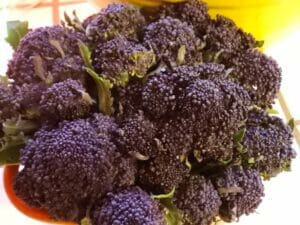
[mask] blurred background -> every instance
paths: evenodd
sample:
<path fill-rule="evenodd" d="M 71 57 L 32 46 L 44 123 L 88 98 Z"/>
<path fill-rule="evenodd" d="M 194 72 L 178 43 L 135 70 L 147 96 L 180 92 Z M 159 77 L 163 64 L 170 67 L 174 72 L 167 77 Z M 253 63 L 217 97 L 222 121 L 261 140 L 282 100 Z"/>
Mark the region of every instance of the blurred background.
<path fill-rule="evenodd" d="M 300 76 L 300 59 L 299 55 L 300 51 L 300 19 L 293 22 L 293 26 L 285 30 L 276 41 L 267 44 L 265 52 L 276 59 L 282 68 L 283 72 L 283 79 L 281 92 L 275 107 L 282 117 L 287 121 L 291 118 L 294 118 L 296 123 L 295 134 L 296 139 L 294 146 L 299 156 L 294 162 L 292 168 L 292 172 L 279 175 L 278 178 L 266 183 L 266 195 L 263 202 L 255 214 L 242 217 L 237 225 L 281 225 L 285 224 L 294 225 L 299 225 L 299 219 L 298 215 L 300 198 L 300 183 L 299 179 L 300 171 L 300 153 L 299 149 L 300 143 Z M 101 6 L 105 6 L 108 1 L 102 0 L 98 0 L 99 5 L 95 5 L 96 0 L 92 1 L 78 0 L 0 0 L 0 74 L 5 74 L 7 61 L 11 58 L 12 50 L 4 40 L 6 36 L 6 21 L 11 20 L 24 20 L 28 21 L 31 28 L 55 24 L 59 24 L 65 11 L 69 14 L 75 9 L 80 19 L 83 19 L 92 14 L 98 11 Z M 3 190 L 2 179 L 2 170 L 0 167 L 0 225 L 40 225 L 45 224 L 30 219 L 18 212 L 9 202 Z M 276 15 L 278 21 L 282 15 Z"/>

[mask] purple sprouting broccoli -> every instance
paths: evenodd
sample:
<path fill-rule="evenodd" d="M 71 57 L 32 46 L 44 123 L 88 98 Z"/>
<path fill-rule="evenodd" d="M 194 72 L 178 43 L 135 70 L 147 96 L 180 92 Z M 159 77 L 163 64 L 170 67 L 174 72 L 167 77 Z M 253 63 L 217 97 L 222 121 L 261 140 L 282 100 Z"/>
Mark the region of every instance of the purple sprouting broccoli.
<path fill-rule="evenodd" d="M 226 167 L 221 173 L 213 177 L 212 180 L 214 185 L 217 190 L 222 201 L 222 204 L 220 208 L 220 216 L 224 221 L 229 222 L 236 220 L 243 215 L 248 215 L 254 212 L 257 208 L 261 202 L 264 195 L 264 187 L 258 171 L 254 169 L 244 169 L 239 166 Z"/>
<path fill-rule="evenodd" d="M 140 102 L 140 101 L 142 97 L 143 85 L 142 81 L 141 81 L 137 79 L 131 79 L 133 80 L 129 81 L 125 87 L 116 87 L 116 88 L 113 92 L 114 96 L 114 100 L 116 112 L 117 114 L 126 116 L 127 115 L 133 114 L 142 109 Z"/>
<path fill-rule="evenodd" d="M 193 150 L 193 131 L 194 133 L 193 126 L 194 126 L 193 121 L 191 117 L 178 114 L 173 116 L 172 118 L 164 119 L 158 121 L 158 133 L 157 135 L 159 152 L 163 152 L 167 153 L 170 157 L 174 156 L 175 157 L 179 157 L 187 155 Z"/>
<path fill-rule="evenodd" d="M 186 66 L 186 65 L 173 68 L 173 70 L 161 71 L 149 78 L 144 86 L 142 93 L 142 104 L 145 111 L 153 117 L 157 119 L 171 114 L 185 105 L 186 88 L 194 81 L 198 79 L 208 80 L 221 79 L 225 78 L 226 73 L 224 65 L 213 63 L 207 63 L 196 66 Z"/>
<path fill-rule="evenodd" d="M 192 25 L 197 35 L 201 36 L 205 33 L 206 29 L 210 24 L 210 17 L 208 13 L 208 7 L 206 3 L 200 0 L 192 0 L 188 1 L 185 1 L 181 3 L 169 4 L 164 4 L 160 7 L 159 11 L 159 15 L 162 17 L 171 16 L 169 17 L 177 18 L 182 21 L 187 23 L 190 25 Z"/>
<path fill-rule="evenodd" d="M 90 213 L 90 219 L 92 225 L 110 225 L 114 224 L 125 225 L 165 225 L 164 213 L 162 208 L 158 202 L 151 198 L 147 193 L 137 186 L 133 186 L 128 188 L 119 190 L 114 192 L 108 193 L 104 200 L 101 201 L 99 205 L 94 206 Z"/>
<path fill-rule="evenodd" d="M 146 117 L 142 111 L 138 112 L 140 113 L 130 115 L 123 120 L 120 125 L 120 129 L 118 131 L 118 136 L 117 140 L 119 148 L 123 151 L 139 157 L 139 156 L 147 158 L 156 156 L 158 153 L 158 149 L 155 141 L 157 129 L 156 125 Z"/>
<path fill-rule="evenodd" d="M 122 179 L 124 186 L 131 186 L 134 182 L 134 175 L 125 183 L 121 177 L 129 177 L 123 172 L 126 170 L 131 170 L 135 171 L 135 164 L 119 162 L 124 160 L 117 151 L 115 144 L 112 141 L 112 134 L 117 128 L 117 126 L 112 118 L 98 114 L 95 114 L 88 118 L 76 120 L 70 122 L 66 121 L 60 123 L 55 127 L 44 127 L 34 134 L 34 138 L 28 141 L 26 145 L 21 151 L 21 163 L 24 167 L 17 176 L 15 180 L 14 187 L 15 193 L 30 206 L 47 210 L 54 219 L 72 221 L 78 221 L 84 217 L 87 209 L 96 199 L 100 198 L 113 189 L 115 179 Z"/>
<path fill-rule="evenodd" d="M 97 45 L 93 54 L 93 64 L 97 72 L 110 79 L 114 83 L 121 86 L 125 86 L 131 77 L 136 77 L 141 78 L 145 76 L 147 72 L 155 62 L 155 55 L 153 51 L 147 49 L 142 45 L 128 40 L 123 36 L 118 36 L 113 39 L 102 44 Z"/>
<path fill-rule="evenodd" d="M 93 103 L 93 100 L 87 92 L 80 82 L 71 79 L 67 79 L 67 80 L 54 84 L 42 93 L 41 99 L 38 105 L 41 114 L 44 119 L 48 121 L 53 121 L 70 120 L 79 118 L 89 115 L 87 114 L 91 111 L 91 107 Z"/>
<path fill-rule="evenodd" d="M 258 43 L 251 34 L 245 33 L 242 29 L 238 28 L 236 24 L 232 20 L 228 18 L 223 16 L 217 15 L 216 20 L 211 20 L 210 25 L 207 26 L 204 38 L 206 45 L 205 50 L 209 53 L 216 54 L 220 54 L 219 59 L 221 61 L 228 58 L 232 56 L 232 54 L 238 52 L 248 50 L 256 47 Z"/>
<path fill-rule="evenodd" d="M 7 85 L 0 82 L 0 122 L 4 121 L 3 120 L 11 118 L 16 116 L 17 114 L 18 116 L 18 111 L 20 110 L 20 106 L 18 97 L 14 95 L 12 88 Z"/>
<path fill-rule="evenodd" d="M 276 61 L 272 58 L 257 50 L 249 50 L 240 53 L 226 61 L 225 63 L 227 67 L 234 69 L 230 75 L 230 76 L 234 81 L 244 87 L 249 93 L 251 97 L 254 104 L 264 108 L 271 107 L 279 91 L 281 83 L 281 70 Z"/>
<path fill-rule="evenodd" d="M 243 140 L 241 142 L 247 152 L 242 157 L 247 165 L 258 169 L 262 176 L 266 179 L 276 176 L 280 172 L 290 169 L 292 159 L 296 157 L 296 151 L 292 148 L 293 140 L 292 129 L 288 125 L 284 123 L 282 119 L 274 116 L 269 116 L 265 111 L 258 109 L 252 109 L 249 113 L 245 128 L 246 130 Z"/>
<path fill-rule="evenodd" d="M 7 73 L 8 77 L 14 80 L 15 84 L 20 85 L 27 83 L 36 83 L 42 81 L 46 83 L 53 83 L 64 80 L 67 78 L 78 79 L 84 82 L 85 78 L 84 63 L 80 56 L 78 45 L 78 41 L 85 41 L 84 35 L 78 32 L 73 31 L 69 29 L 58 26 L 51 27 L 44 27 L 35 29 L 26 34 L 20 43 L 8 65 L 8 69 Z"/>
<path fill-rule="evenodd" d="M 211 181 L 202 176 L 198 175 L 191 175 L 176 189 L 173 201 L 176 206 L 181 212 L 183 216 L 183 220 L 184 224 L 189 225 L 197 224 L 202 225 L 208 225 L 212 223 L 214 219 L 218 216 L 221 203 L 218 193 L 215 189 Z"/>
<path fill-rule="evenodd" d="M 189 172 L 189 168 L 185 164 L 185 162 L 181 162 L 181 157 L 171 156 L 167 153 L 162 153 L 155 158 L 147 161 L 140 165 L 138 173 L 138 181 L 141 186 L 145 189 L 153 193 L 158 194 L 163 194 L 170 193 L 174 188 L 176 189 L 181 182 L 185 179 Z"/>
<path fill-rule="evenodd" d="M 142 104 L 145 109 L 151 116 L 155 118 L 159 118 L 170 112 L 175 110 L 176 103 L 175 86 L 173 77 L 164 73 L 160 73 L 162 74 L 155 75 L 148 80 L 143 90 L 142 95 Z"/>
<path fill-rule="evenodd" d="M 138 8 L 128 4 L 124 4 L 114 3 L 103 9 L 86 25 L 86 34 L 91 43 L 96 44 L 105 42 L 114 38 L 119 35 L 125 36 L 127 38 L 131 40 L 138 40 L 139 35 L 142 31 L 145 21 Z"/>
<path fill-rule="evenodd" d="M 151 23 L 145 28 L 144 43 L 153 49 L 157 57 L 157 60 L 162 60 L 169 65 L 173 67 L 178 65 L 185 64 L 200 64 L 202 61 L 202 52 L 201 54 L 202 42 L 196 36 L 194 32 L 193 28 L 186 23 L 174 18 L 166 17 L 159 20 L 155 22 Z"/>

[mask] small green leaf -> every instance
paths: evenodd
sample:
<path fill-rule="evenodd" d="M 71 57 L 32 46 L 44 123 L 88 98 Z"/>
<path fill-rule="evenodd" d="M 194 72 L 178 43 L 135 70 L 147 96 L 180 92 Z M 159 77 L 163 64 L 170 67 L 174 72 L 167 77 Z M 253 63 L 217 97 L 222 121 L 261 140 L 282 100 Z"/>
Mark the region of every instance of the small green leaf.
<path fill-rule="evenodd" d="M 82 219 L 80 223 L 80 225 L 91 225 L 91 222 L 89 218 L 87 217 L 86 217 Z"/>
<path fill-rule="evenodd" d="M 156 195 L 152 195 L 152 198 L 155 199 L 172 199 L 174 196 L 175 190 L 175 186 L 169 193 L 165 194 Z"/>
<path fill-rule="evenodd" d="M 294 118 L 292 118 L 288 121 L 288 125 L 292 130 L 293 131 L 295 127 L 295 122 Z"/>
<path fill-rule="evenodd" d="M 193 152 L 195 159 L 196 157 L 197 162 L 200 162 L 198 163 L 202 162 L 203 159 L 201 155 L 201 151 L 199 150 L 194 150 Z"/>
<path fill-rule="evenodd" d="M 93 70 L 90 68 L 85 67 L 88 74 L 92 77 L 96 84 L 98 95 L 98 101 L 99 111 L 105 114 L 106 115 L 111 115 L 113 112 L 113 99 L 111 93 L 111 89 L 113 86 L 113 85 L 109 80 L 102 77 Z"/>
<path fill-rule="evenodd" d="M 86 44 L 81 41 L 79 41 L 78 44 L 81 56 L 84 61 L 86 67 L 90 69 L 93 69 L 92 62 L 92 54 L 89 48 Z"/>
<path fill-rule="evenodd" d="M 248 159 L 248 164 L 254 164 L 255 163 L 255 159 L 256 158 L 252 157 Z"/>
<path fill-rule="evenodd" d="M 159 201 L 161 202 L 161 203 L 165 208 L 165 218 L 167 225 L 183 225 L 183 216 L 179 209 L 172 203 L 172 199 L 163 199 Z"/>
<path fill-rule="evenodd" d="M 10 82 L 8 77 L 6 76 L 4 76 L 0 75 L 0 84 L 4 85 L 6 88 L 8 86 Z"/>
<path fill-rule="evenodd" d="M 73 14 L 73 19 L 71 19 L 71 18 L 65 11 L 64 14 L 64 20 L 66 21 L 62 21 L 62 25 L 64 26 L 66 25 L 72 28 L 74 28 L 74 30 L 81 32 L 85 32 L 85 29 L 84 29 L 82 24 L 80 20 L 77 15 L 76 11 L 75 10 L 71 13 Z"/>
<path fill-rule="evenodd" d="M 20 151 L 21 148 L 24 147 L 25 143 L 26 143 L 27 139 L 23 134 L 20 134 L 16 136 L 5 136 L 0 139 L 0 166 L 1 166 L 9 164 L 17 164 L 19 163 Z"/>
<path fill-rule="evenodd" d="M 248 149 L 244 147 L 241 143 L 236 143 L 237 146 L 236 147 L 239 153 L 243 154 L 249 151 L 248 150 Z"/>
<path fill-rule="evenodd" d="M 269 108 L 265 111 L 269 114 L 273 114 L 276 115 L 280 113 L 276 110 L 272 108 Z"/>
<path fill-rule="evenodd" d="M 63 59 L 65 57 L 65 53 L 62 47 L 61 46 L 60 42 L 59 41 L 54 39 L 50 39 L 49 42 L 60 54 Z"/>
<path fill-rule="evenodd" d="M 185 159 L 185 164 L 188 169 L 189 173 L 192 169 L 192 166 L 187 156 Z"/>
<path fill-rule="evenodd" d="M 264 41 L 262 40 L 260 41 L 256 41 L 254 47 L 260 48 L 264 46 Z"/>
<path fill-rule="evenodd" d="M 35 122 L 30 120 L 26 120 L 19 118 L 12 118 L 14 119 L 9 119 L 5 121 L 2 125 L 3 132 L 4 132 L 6 136 L 13 135 L 17 135 L 22 132 L 22 133 L 26 134 L 30 134 L 34 132 L 39 128 L 39 124 L 38 124 Z"/>
<path fill-rule="evenodd" d="M 231 161 L 232 163 L 232 158 L 227 159 L 229 160 L 221 160 L 223 159 L 218 160 L 221 164 L 226 165 L 230 163 Z"/>
<path fill-rule="evenodd" d="M 186 47 L 187 46 L 183 45 L 179 48 L 177 56 L 177 64 L 181 65 L 182 64 L 183 64 L 185 60 L 186 51 Z"/>
<path fill-rule="evenodd" d="M 21 39 L 27 34 L 28 30 L 28 22 L 26 21 L 8 21 L 7 24 L 7 32 L 8 36 L 4 39 L 13 47 L 11 48 L 16 49 L 18 46 Z"/>
<path fill-rule="evenodd" d="M 246 130 L 247 129 L 243 128 L 239 130 L 234 134 L 234 143 L 240 143 L 243 139 L 245 135 Z"/>
<path fill-rule="evenodd" d="M 243 191 L 244 190 L 240 187 L 232 187 L 226 188 L 228 187 L 221 187 L 220 189 L 219 187 L 217 191 L 221 194 L 225 194 L 236 193 L 242 193 Z"/>
<path fill-rule="evenodd" d="M 147 156 L 140 154 L 142 153 L 136 152 L 129 151 L 129 155 L 130 155 L 134 158 L 140 161 L 146 161 L 150 159 L 150 158 L 151 157 Z"/>

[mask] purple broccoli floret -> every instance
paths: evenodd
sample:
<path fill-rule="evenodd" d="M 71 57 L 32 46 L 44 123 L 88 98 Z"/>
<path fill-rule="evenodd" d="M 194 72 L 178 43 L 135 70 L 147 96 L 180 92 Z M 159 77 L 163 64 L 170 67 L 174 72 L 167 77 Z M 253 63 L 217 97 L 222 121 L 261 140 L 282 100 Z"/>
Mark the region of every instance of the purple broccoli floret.
<path fill-rule="evenodd" d="M 91 107 L 93 103 L 92 99 L 80 82 L 71 79 L 67 79 L 67 80 L 54 84 L 50 87 L 42 94 L 41 99 L 38 105 L 41 114 L 44 119 L 48 121 L 54 121 L 69 120 L 81 118 L 87 115 L 91 111 Z"/>
<path fill-rule="evenodd" d="M 147 161 L 140 165 L 138 173 L 138 180 L 140 185 L 145 189 L 153 193 L 160 194 L 165 194 L 171 192 L 175 188 L 177 188 L 179 184 L 183 181 L 188 174 L 189 170 L 185 163 L 180 161 L 180 158 L 166 153 L 162 153 L 155 158 Z"/>
<path fill-rule="evenodd" d="M 124 87 L 131 77 L 136 77 L 141 78 L 145 76 L 147 72 L 150 68 L 155 62 L 155 55 L 153 51 L 147 49 L 143 46 L 134 42 L 128 40 L 123 36 L 118 36 L 113 39 L 97 46 L 93 54 L 93 65 L 96 71 L 112 80 L 116 84 Z"/>
<path fill-rule="evenodd" d="M 139 35 L 140 34 L 145 23 L 145 19 L 141 14 L 138 8 L 128 4 L 123 4 L 115 3 L 113 4 L 109 4 L 107 8 L 103 9 L 86 25 L 86 34 L 93 44 L 101 43 L 112 39 L 119 35 L 122 35 L 131 40 L 138 40 Z"/>
<path fill-rule="evenodd" d="M 218 193 L 215 189 L 210 180 L 208 180 L 204 177 L 199 175 L 192 175 L 186 179 L 180 186 L 176 189 L 173 201 L 176 206 L 181 212 L 183 214 L 183 218 L 184 224 L 189 225 L 197 224 L 202 225 L 207 225 L 211 224 L 216 216 L 218 216 L 219 210 L 221 203 Z"/>
<path fill-rule="evenodd" d="M 113 192 L 107 194 L 106 198 L 98 205 L 93 208 L 90 214 L 91 222 L 92 225 L 165 225 L 164 214 L 162 209 L 158 202 L 153 199 L 144 191 L 136 186 L 132 187 Z"/>
<path fill-rule="evenodd" d="M 159 20 L 150 24 L 145 28 L 144 43 L 149 47 L 153 48 L 158 60 L 162 60 L 169 65 L 174 66 L 184 64 L 200 64 L 202 61 L 202 56 L 201 52 L 202 44 L 200 40 L 196 36 L 193 30 L 193 28 L 186 23 L 179 20 L 170 17 L 166 17 Z"/>
<path fill-rule="evenodd" d="M 149 157 L 153 157 L 158 154 L 158 150 L 155 140 L 157 129 L 156 125 L 146 117 L 141 110 L 139 113 L 131 115 L 126 118 L 121 122 L 117 140 L 119 148 L 127 153 L 133 154 L 134 155 L 138 154 L 148 158 Z"/>
<path fill-rule="evenodd" d="M 230 76 L 234 81 L 245 88 L 249 93 L 254 104 L 264 108 L 269 107 L 273 104 L 276 97 L 279 91 L 281 83 L 281 70 L 276 61 L 272 58 L 257 50 L 250 50 L 239 53 L 225 62 L 226 66 L 233 69 L 233 70 Z"/>
<path fill-rule="evenodd" d="M 24 36 L 8 65 L 8 69 L 7 73 L 8 77 L 14 80 L 16 84 L 21 85 L 25 83 L 35 83 L 40 82 L 51 83 L 61 81 L 67 78 L 85 80 L 85 72 L 83 67 L 84 65 L 83 61 L 80 57 L 80 54 L 78 46 L 78 41 L 84 41 L 85 37 L 80 33 L 58 26 L 54 26 L 52 27 L 48 27 L 38 28 L 31 31 Z"/>
<path fill-rule="evenodd" d="M 130 169 L 135 171 L 134 164 L 127 164 L 122 162 L 116 165 L 114 163 L 119 162 L 118 157 L 121 157 L 117 151 L 115 144 L 112 141 L 112 131 L 116 129 L 116 125 L 112 118 L 98 114 L 94 114 L 93 116 L 86 119 L 75 120 L 70 122 L 66 121 L 59 123 L 57 127 L 44 127 L 40 129 L 21 151 L 21 163 L 24 167 L 17 176 L 14 185 L 15 193 L 30 206 L 47 210 L 54 219 L 72 221 L 78 221 L 84 217 L 87 207 L 95 200 L 100 198 L 113 189 L 115 179 L 120 179 L 125 170 Z M 134 178 L 127 180 L 128 183 L 123 182 L 124 187 L 134 184 Z"/>
<path fill-rule="evenodd" d="M 237 219 L 243 215 L 248 215 L 254 212 L 257 208 L 261 202 L 264 195 L 264 187 L 258 171 L 253 169 L 244 169 L 239 166 L 232 166 L 224 169 L 221 173 L 216 176 L 212 178 L 215 188 L 217 189 L 222 201 L 222 204 L 220 208 L 220 215 L 222 219 L 227 222 L 231 222 Z"/>
<path fill-rule="evenodd" d="M 264 111 L 258 109 L 254 109 L 249 112 L 248 119 L 246 123 L 246 130 L 245 135 L 241 143 L 247 151 L 243 157 L 246 164 L 258 169 L 262 176 L 266 179 L 268 179 L 275 176 L 282 171 L 290 169 L 292 159 L 296 158 L 296 151 L 292 148 L 293 138 L 292 131 L 290 127 L 284 123 L 282 119 L 274 116 L 270 116 Z"/>

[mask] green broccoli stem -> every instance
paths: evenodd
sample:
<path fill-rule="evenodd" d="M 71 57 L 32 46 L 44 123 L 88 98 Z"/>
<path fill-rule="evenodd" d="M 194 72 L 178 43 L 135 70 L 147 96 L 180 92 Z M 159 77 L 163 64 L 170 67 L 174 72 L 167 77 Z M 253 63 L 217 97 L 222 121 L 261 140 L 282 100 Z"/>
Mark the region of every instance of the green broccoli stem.
<path fill-rule="evenodd" d="M 98 93 L 98 99 L 99 111 L 105 114 L 106 115 L 111 115 L 113 112 L 112 103 L 113 105 L 113 99 L 111 95 L 111 89 L 113 85 L 112 84 L 110 81 L 104 78 L 99 76 L 95 71 L 89 68 L 85 68 L 88 73 L 94 80 L 95 81 Z"/>

